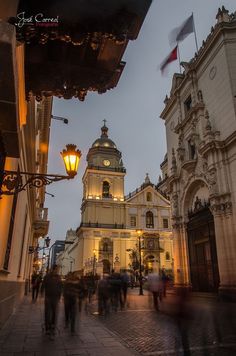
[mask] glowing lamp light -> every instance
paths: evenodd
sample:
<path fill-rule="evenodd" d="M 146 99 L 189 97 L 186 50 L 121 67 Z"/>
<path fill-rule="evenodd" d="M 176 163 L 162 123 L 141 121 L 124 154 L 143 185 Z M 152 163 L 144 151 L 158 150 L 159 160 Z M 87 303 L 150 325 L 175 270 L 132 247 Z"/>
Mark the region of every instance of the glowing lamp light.
<path fill-rule="evenodd" d="M 112 199 L 115 201 L 119 200 L 115 197 Z"/>
<path fill-rule="evenodd" d="M 66 147 L 61 153 L 65 166 L 66 171 L 67 173 L 70 177 L 74 177 L 77 173 L 79 163 L 81 155 L 81 151 L 80 150 L 76 150 L 76 145 L 72 144 L 67 144 Z"/>
<path fill-rule="evenodd" d="M 96 196 L 96 199 L 99 200 L 101 198 L 98 196 Z"/>
<path fill-rule="evenodd" d="M 90 195 L 89 194 L 88 199 L 92 199 L 92 196 Z"/>
<path fill-rule="evenodd" d="M 120 198 L 120 201 L 124 201 L 124 198 Z"/>

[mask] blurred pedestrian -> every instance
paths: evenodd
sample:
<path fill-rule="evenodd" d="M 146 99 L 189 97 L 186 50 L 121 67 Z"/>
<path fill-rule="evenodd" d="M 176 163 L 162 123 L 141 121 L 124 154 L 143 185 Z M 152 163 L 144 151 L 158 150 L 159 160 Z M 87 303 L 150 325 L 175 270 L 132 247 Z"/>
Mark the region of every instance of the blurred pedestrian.
<path fill-rule="evenodd" d="M 129 276 L 127 272 L 128 271 L 123 271 L 125 272 L 121 273 L 121 290 L 122 294 L 121 296 L 122 302 L 122 306 L 125 307 L 127 298 L 127 293 L 130 280 Z"/>
<path fill-rule="evenodd" d="M 38 274 L 35 272 L 34 272 L 31 277 L 31 282 L 32 296 L 32 300 L 33 302 L 37 300 L 39 290 L 39 286 L 37 282 Z"/>
<path fill-rule="evenodd" d="M 109 307 L 110 291 L 110 287 L 108 277 L 109 279 L 109 275 L 105 274 L 104 274 L 103 278 L 101 278 L 98 282 L 98 307 L 99 315 L 104 315 L 106 316 L 109 312 Z"/>
<path fill-rule="evenodd" d="M 65 327 L 71 326 L 70 327 L 71 334 L 75 334 L 75 327 L 77 308 L 77 300 L 79 297 L 79 290 L 80 286 L 79 284 L 79 280 L 73 272 L 69 272 L 66 278 L 64 285 L 63 295 L 64 297 L 65 319 Z"/>
<path fill-rule="evenodd" d="M 79 307 L 79 312 L 83 311 L 82 310 L 83 301 L 87 298 L 88 292 L 87 294 L 87 289 L 84 278 L 82 275 L 81 278 L 79 280 L 79 297 L 78 295 L 79 301 L 78 305 Z"/>
<path fill-rule="evenodd" d="M 162 296 L 165 297 L 166 297 L 166 291 L 169 280 L 169 278 L 164 267 L 163 267 L 161 271 L 162 288 Z"/>
<path fill-rule="evenodd" d="M 46 275 L 43 280 L 41 290 L 42 293 L 45 292 L 45 300 L 44 298 L 45 306 L 45 330 L 47 335 L 49 335 L 52 339 L 54 338 L 57 319 L 58 302 L 59 303 L 62 291 L 62 282 L 60 277 L 57 271 L 58 270 L 57 265 L 53 265 L 52 270 L 48 273 Z"/>
<path fill-rule="evenodd" d="M 112 272 L 108 279 L 110 287 L 111 302 L 112 304 L 113 310 L 116 311 L 118 310 L 119 302 L 121 305 L 121 278 L 120 273 L 116 272 L 113 269 Z"/>
<path fill-rule="evenodd" d="M 158 299 L 161 297 L 162 283 L 161 279 L 158 273 L 156 271 L 155 273 L 151 273 L 148 275 L 148 279 L 147 279 L 149 291 L 152 293 L 154 309 L 159 310 L 159 303 Z"/>

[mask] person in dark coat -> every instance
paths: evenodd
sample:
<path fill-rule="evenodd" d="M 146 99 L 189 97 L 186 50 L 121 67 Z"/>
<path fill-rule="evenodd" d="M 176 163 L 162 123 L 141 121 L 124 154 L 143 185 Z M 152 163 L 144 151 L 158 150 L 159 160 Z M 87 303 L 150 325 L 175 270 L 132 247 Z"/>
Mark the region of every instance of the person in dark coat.
<path fill-rule="evenodd" d="M 45 306 L 45 326 L 46 334 L 50 335 L 53 337 L 55 335 L 55 331 L 57 319 L 57 312 L 58 306 L 62 292 L 62 283 L 61 278 L 57 272 L 57 265 L 54 265 L 49 273 L 47 273 L 43 280 L 41 290 L 42 294 L 44 291 L 45 295 L 45 300 L 44 298 Z"/>
<path fill-rule="evenodd" d="M 79 280 L 74 273 L 70 272 L 67 276 L 64 285 L 64 289 L 63 294 L 64 298 L 65 316 L 65 327 L 68 327 L 70 324 L 70 329 L 72 334 L 76 333 L 75 332 L 75 326 L 77 307 L 77 299 L 79 298 L 79 294 L 80 290 Z"/>
<path fill-rule="evenodd" d="M 120 273 L 116 272 L 113 269 L 112 272 L 108 279 L 110 287 L 111 302 L 112 304 L 113 310 L 116 311 L 118 310 L 119 302 L 121 306 L 121 282 L 122 284 Z"/>
<path fill-rule="evenodd" d="M 40 282 L 39 275 L 35 272 L 34 272 L 31 277 L 31 281 L 32 295 L 32 300 L 33 302 L 37 300 L 39 289 L 42 279 Z"/>
<path fill-rule="evenodd" d="M 105 274 L 98 282 L 98 307 L 99 315 L 104 315 L 106 316 L 109 312 L 109 303 L 110 293 L 110 289 L 109 280 L 108 282 L 109 275 L 107 275 Z"/>

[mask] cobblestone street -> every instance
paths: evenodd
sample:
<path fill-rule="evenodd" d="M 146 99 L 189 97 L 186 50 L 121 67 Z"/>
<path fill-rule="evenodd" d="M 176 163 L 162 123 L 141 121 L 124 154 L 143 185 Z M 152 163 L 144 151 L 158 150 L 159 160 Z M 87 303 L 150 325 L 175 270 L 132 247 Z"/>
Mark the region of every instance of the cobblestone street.
<path fill-rule="evenodd" d="M 129 291 L 127 308 L 117 312 L 111 312 L 108 317 L 99 316 L 97 312 L 97 300 L 94 298 L 87 315 L 84 311 L 79 315 L 76 336 L 71 336 L 68 330 L 64 329 L 63 306 L 61 301 L 57 333 L 54 341 L 49 340 L 44 334 L 42 329 L 43 323 L 43 300 L 41 299 L 34 304 L 29 298 L 25 299 L 0 332 L 0 356 L 55 356 L 78 355 L 107 356 L 121 356 L 142 355 L 146 356 L 157 355 L 189 355 L 194 356 L 209 355 L 230 356 L 236 354 L 236 304 L 219 302 L 216 297 L 209 295 L 196 295 L 184 302 L 179 300 L 171 293 L 161 302 L 159 313 L 152 309 L 151 302 L 146 291 L 144 296 L 138 296 L 138 288 Z"/>
<path fill-rule="evenodd" d="M 146 291 L 144 296 L 138 296 L 138 291 L 135 289 L 129 297 L 129 306 L 126 310 L 115 313 L 111 313 L 108 318 L 100 317 L 101 323 L 121 337 L 123 341 L 142 355 L 200 355 L 231 355 L 236 354 L 236 304 L 218 302 L 213 296 L 204 297 L 198 296 L 181 304 L 177 303 L 177 298 L 170 294 L 161 304 L 159 313 L 150 309 L 150 302 Z M 183 344 L 189 352 L 183 352 Z"/>

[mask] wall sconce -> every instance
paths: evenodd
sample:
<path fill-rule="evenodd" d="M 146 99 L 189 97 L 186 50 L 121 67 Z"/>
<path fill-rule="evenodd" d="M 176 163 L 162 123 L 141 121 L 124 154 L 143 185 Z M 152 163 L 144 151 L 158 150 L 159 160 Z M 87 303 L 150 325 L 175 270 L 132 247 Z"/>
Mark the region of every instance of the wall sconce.
<path fill-rule="evenodd" d="M 79 163 L 81 155 L 80 151 L 76 149 L 76 145 L 68 144 L 64 150 L 61 153 L 65 166 L 65 168 L 68 176 L 49 174 L 31 173 L 27 172 L 13 171 L 3 171 L 2 186 L 0 190 L 0 195 L 13 195 L 18 193 L 21 191 L 26 189 L 26 186 L 39 188 L 45 185 L 49 185 L 53 182 L 59 181 L 67 179 L 73 179 L 77 173 Z M 23 182 L 23 176 L 27 177 L 26 178 L 26 182 Z"/>

